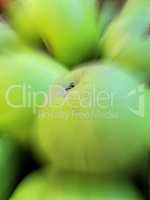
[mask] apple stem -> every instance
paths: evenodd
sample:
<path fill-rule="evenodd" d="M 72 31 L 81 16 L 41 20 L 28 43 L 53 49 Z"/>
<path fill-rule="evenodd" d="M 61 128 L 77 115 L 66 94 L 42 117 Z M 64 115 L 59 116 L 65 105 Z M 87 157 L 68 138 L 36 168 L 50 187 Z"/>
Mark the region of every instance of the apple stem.
<path fill-rule="evenodd" d="M 75 81 L 70 82 L 69 85 L 64 89 L 67 91 L 75 87 Z"/>

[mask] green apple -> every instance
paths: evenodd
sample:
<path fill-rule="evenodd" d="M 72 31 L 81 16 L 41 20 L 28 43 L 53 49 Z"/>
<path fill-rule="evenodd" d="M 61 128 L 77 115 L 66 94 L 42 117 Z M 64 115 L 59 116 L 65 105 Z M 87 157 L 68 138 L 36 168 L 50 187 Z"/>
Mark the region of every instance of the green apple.
<path fill-rule="evenodd" d="M 98 38 L 98 24 L 97 15 L 96 0 L 50 0 L 30 0 L 26 1 L 22 0 L 18 2 L 22 5 L 20 6 L 15 6 L 16 8 L 13 12 L 17 19 L 14 18 L 14 23 L 16 23 L 16 27 L 18 27 L 22 30 L 25 35 L 31 35 L 35 33 L 37 29 L 40 37 L 45 43 L 50 52 L 60 61 L 70 66 L 77 64 L 92 56 L 97 46 Z M 28 16 L 28 9 L 25 7 L 29 7 L 31 11 L 31 20 L 27 18 L 30 17 L 30 13 Z M 22 17 L 18 16 L 18 9 L 21 13 Z M 23 11 L 22 12 L 21 6 L 25 4 Z M 20 27 L 21 26 L 27 26 L 25 27 Z M 31 23 L 31 28 L 29 27 Z M 36 27 L 34 31 L 34 26 Z"/>
<path fill-rule="evenodd" d="M 15 136 L 18 140 L 19 139 L 23 141 L 27 139 L 30 134 L 31 129 L 39 107 L 42 106 L 44 98 L 47 94 L 50 86 L 57 78 L 63 75 L 68 71 L 61 65 L 45 55 L 37 52 L 29 51 L 20 51 L 0 56 L 0 86 L 1 84 L 0 93 L 0 131 L 6 133 L 11 136 Z"/>
<path fill-rule="evenodd" d="M 73 71 L 52 87 L 49 93 L 49 98 L 47 98 L 47 105 L 40 110 L 39 118 L 37 120 L 36 133 L 34 141 L 37 143 L 37 149 L 40 149 L 41 153 L 57 167 L 66 170 L 85 171 L 93 173 L 111 174 L 120 173 L 134 166 L 137 160 L 140 159 L 149 145 L 148 142 L 150 128 L 149 125 L 149 118 L 150 112 L 144 112 L 144 92 L 145 94 L 144 86 L 138 79 L 127 72 L 119 69 L 119 66 L 107 63 L 93 63 L 82 67 Z"/>
<path fill-rule="evenodd" d="M 127 1 L 124 5 L 124 9 L 122 10 L 122 14 L 120 15 L 131 15 L 131 13 L 137 13 L 137 11 L 141 12 L 139 11 L 144 8 L 145 10 L 146 5 L 148 8 L 150 4 L 149 0 L 127 0 Z"/>
<path fill-rule="evenodd" d="M 33 42 L 33 44 L 37 42 L 38 42 L 39 38 L 38 32 L 36 26 L 34 15 L 35 11 L 34 13 L 33 1 L 35 0 L 25 0 L 27 1 L 21 0 L 16 0 L 14 1 L 10 1 L 9 5 L 7 9 L 8 19 L 10 23 L 14 28 L 22 37 L 25 41 L 27 41 L 32 44 Z M 36 19 L 37 21 L 39 20 L 37 19 Z"/>
<path fill-rule="evenodd" d="M 9 25 L 5 22 L 1 20 L 0 23 L 0 54 L 9 52 L 11 51 L 23 49 L 27 48 L 23 42 L 19 37 L 15 31 L 9 27 Z"/>
<path fill-rule="evenodd" d="M 15 187 L 18 181 L 22 171 L 22 165 L 23 167 L 22 160 L 23 162 L 23 157 L 21 153 L 20 148 L 16 143 L 16 142 L 4 137 L 0 137 L 0 199 L 3 200 L 8 200 L 9 197 L 11 193 Z"/>
<path fill-rule="evenodd" d="M 49 187 L 47 174 L 44 170 L 44 173 L 41 169 L 41 171 L 35 172 L 32 174 L 27 176 L 19 185 L 14 192 L 10 198 L 10 200 L 14 200 L 12 199 L 19 200 L 37 200 L 46 199 L 48 200 L 48 195 Z"/>
<path fill-rule="evenodd" d="M 118 11 L 117 9 L 117 5 L 116 1 L 108 1 L 110 0 L 106 1 L 108 0 L 104 1 L 102 5 L 101 6 L 101 10 L 99 18 L 99 23 L 100 37 L 100 39 L 105 32 L 106 31 L 108 26 L 116 15 L 117 15 Z"/>
<path fill-rule="evenodd" d="M 137 0 L 139 1 L 132 0 L 128 0 L 123 10 L 120 14 L 111 24 L 103 37 L 100 42 L 100 47 L 104 57 L 114 61 L 122 64 L 126 64 L 126 67 L 131 70 L 136 72 L 137 71 L 146 76 L 150 76 L 150 67 L 149 69 L 150 62 L 150 58 L 149 54 L 150 48 L 149 25 L 150 17 L 150 0 Z"/>
<path fill-rule="evenodd" d="M 47 200 L 51 200 L 49 199 L 58 200 L 96 200 L 115 200 L 113 199 L 122 200 L 142 200 L 137 190 L 131 184 L 126 181 L 120 180 L 112 181 L 114 180 L 106 180 L 100 181 L 97 177 L 93 176 L 85 175 L 73 174 L 69 174 L 57 172 L 53 172 L 49 175 L 40 171 L 41 172 L 36 172 L 27 177 L 18 187 L 10 199 L 11 200 L 42 200 L 40 199 Z"/>

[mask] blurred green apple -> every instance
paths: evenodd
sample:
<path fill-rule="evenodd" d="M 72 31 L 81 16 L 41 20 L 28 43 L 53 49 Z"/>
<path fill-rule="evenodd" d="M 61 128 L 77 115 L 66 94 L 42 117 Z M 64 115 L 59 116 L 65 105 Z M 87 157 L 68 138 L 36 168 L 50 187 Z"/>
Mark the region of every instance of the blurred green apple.
<path fill-rule="evenodd" d="M 41 169 L 41 171 L 35 172 L 32 174 L 27 176 L 20 184 L 16 189 L 10 198 L 10 200 L 31 200 L 39 200 L 44 199 L 46 200 L 46 196 L 47 198 L 48 196 L 49 187 L 47 174 L 44 170 L 44 173 Z"/>
<path fill-rule="evenodd" d="M 17 52 L 0 56 L 0 86 L 1 84 L 0 93 L 0 131 L 16 137 L 18 139 L 23 141 L 27 139 L 30 134 L 31 129 L 39 107 L 44 103 L 44 98 L 47 94 L 49 88 L 53 82 L 67 71 L 63 66 L 57 63 L 50 58 L 43 54 L 31 51 L 25 51 L 23 52 Z"/>
<path fill-rule="evenodd" d="M 35 11 L 34 13 L 33 1 L 35 0 L 25 0 L 27 1 L 21 0 L 10 1 L 7 11 L 8 19 L 10 23 L 14 28 L 22 37 L 25 41 L 27 41 L 32 44 L 33 42 L 33 44 L 37 42 L 38 42 L 39 38 L 38 32 L 37 32 L 35 20 L 34 15 Z M 36 20 L 37 20 L 38 23 L 38 17 Z"/>
<path fill-rule="evenodd" d="M 88 175 L 73 174 L 69 174 L 57 172 L 53 172 L 49 175 L 40 171 L 30 175 L 20 184 L 10 199 L 11 200 L 42 200 L 40 199 L 47 200 L 51 200 L 49 199 L 58 200 L 96 200 L 115 200 L 113 199 L 122 200 L 142 200 L 138 192 L 131 184 L 126 181 L 118 180 L 119 181 L 106 180 L 100 181 L 97 177 Z"/>
<path fill-rule="evenodd" d="M 97 46 L 98 38 L 98 18 L 96 4 L 96 0 L 50 0 L 29 0 L 27 1 L 21 0 L 16 2 L 13 11 L 15 17 L 13 20 L 17 27 L 22 31 L 24 35 L 30 36 L 33 41 L 32 33 L 36 33 L 37 28 L 40 37 L 45 43 L 50 52 L 60 61 L 70 66 L 77 64 L 92 56 Z M 31 10 L 30 14 L 28 14 L 28 10 Z M 17 13 L 21 13 L 21 16 Z M 23 6 L 23 12 L 21 8 L 22 8 Z"/>
<path fill-rule="evenodd" d="M 117 15 L 118 11 L 117 5 L 116 1 L 112 1 L 106 0 L 106 2 L 105 0 L 101 6 L 101 10 L 99 18 L 99 22 L 100 38 L 101 38 L 103 34 L 104 34 L 107 29 L 108 26 L 116 15 Z"/>
<path fill-rule="evenodd" d="M 0 199 L 3 200 L 8 200 L 9 197 L 11 193 L 15 187 L 19 179 L 22 172 L 23 164 L 22 165 L 23 158 L 19 146 L 13 141 L 9 139 L 4 137 L 0 137 Z"/>
<path fill-rule="evenodd" d="M 94 63 L 88 66 L 85 66 L 72 72 L 51 88 L 46 106 L 40 110 L 40 113 L 37 122 L 35 139 L 34 140 L 37 144 L 37 149 L 40 150 L 44 157 L 52 161 L 52 162 L 56 167 L 68 170 L 95 172 L 107 174 L 119 173 L 126 170 L 130 167 L 136 165 L 136 161 L 140 158 L 147 148 L 150 128 L 149 125 L 149 120 L 150 112 L 146 112 L 144 108 L 144 85 L 138 80 L 130 74 L 125 71 L 121 71 L 116 65 L 106 63 L 102 64 L 98 63 Z"/>
<path fill-rule="evenodd" d="M 120 14 L 111 24 L 105 34 L 100 43 L 100 47 L 104 57 L 119 63 L 123 64 L 127 64 L 128 69 L 139 72 L 145 76 L 150 76 L 150 58 L 149 54 L 150 48 L 149 25 L 150 19 L 150 0 L 128 0 L 124 8 Z"/>
<path fill-rule="evenodd" d="M 27 48 L 23 42 L 19 37 L 16 32 L 12 29 L 11 28 L 7 23 L 2 20 L 0 22 L 0 54 L 5 53 L 16 50 L 24 49 Z"/>

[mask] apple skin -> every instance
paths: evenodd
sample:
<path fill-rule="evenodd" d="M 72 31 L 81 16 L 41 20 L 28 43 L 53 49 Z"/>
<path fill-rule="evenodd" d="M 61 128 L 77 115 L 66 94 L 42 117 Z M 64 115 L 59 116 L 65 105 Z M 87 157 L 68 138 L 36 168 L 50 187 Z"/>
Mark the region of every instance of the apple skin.
<path fill-rule="evenodd" d="M 149 54 L 150 48 L 149 29 L 150 13 L 150 2 L 146 0 L 147 1 L 139 0 L 137 1 L 133 0 L 129 0 L 120 14 L 110 25 L 104 36 L 100 42 L 100 48 L 102 53 L 103 51 L 103 56 L 106 58 L 116 62 L 120 64 L 125 64 L 128 69 L 134 72 L 139 72 L 146 77 L 150 75 L 150 71 L 149 67 L 150 63 L 150 58 Z"/>
<path fill-rule="evenodd" d="M 96 4 L 96 0 L 85 0 L 87 1 L 79 0 L 43 0 L 35 0 L 37 1 L 31 0 L 27 1 L 21 0 L 21 6 L 25 9 L 20 9 L 20 5 L 14 6 L 16 9 L 12 9 L 15 17 L 12 21 L 16 25 L 15 27 L 20 29 L 25 35 L 29 35 L 36 32 L 36 30 L 42 40 L 46 45 L 49 51 L 60 61 L 65 64 L 69 66 L 73 66 L 87 59 L 93 55 L 97 46 L 98 38 L 98 24 Z M 18 16 L 18 10 L 21 11 L 22 17 Z M 28 7 L 32 10 L 28 16 Z M 34 40 L 37 36 L 33 36 L 30 40 Z M 26 16 L 32 19 L 27 20 L 26 17 Z M 24 15 L 22 12 L 27 13 Z"/>
<path fill-rule="evenodd" d="M 16 185 L 22 173 L 23 164 L 23 154 L 21 153 L 21 149 L 17 143 L 16 145 L 16 142 L 7 138 L 8 137 L 0 137 L 0 199 L 3 200 L 8 200 L 9 197 Z"/>
<path fill-rule="evenodd" d="M 0 54 L 5 53 L 7 53 L 11 51 L 18 50 L 20 51 L 20 49 L 27 49 L 26 45 L 25 44 L 13 29 L 11 29 L 11 28 L 7 23 L 2 20 L 0 22 Z"/>
<path fill-rule="evenodd" d="M 64 66 L 54 61 L 50 58 L 45 55 L 38 52 L 34 52 L 30 50 L 26 51 L 15 52 L 8 54 L 4 54 L 0 56 L 0 81 L 1 87 L 0 94 L 0 132 L 4 133 L 4 134 L 8 133 L 9 136 L 16 137 L 19 141 L 25 142 L 30 135 L 33 123 L 36 117 L 39 106 L 43 104 L 44 97 L 40 92 L 44 93 L 45 96 L 48 92 L 49 88 L 53 82 L 58 78 L 66 73 L 67 71 Z M 36 97 L 34 103 L 34 95 L 38 95 Z"/>
<path fill-rule="evenodd" d="M 23 1 L 25 0 L 21 0 L 17 1 L 11 1 L 6 11 L 6 14 L 7 12 L 9 22 L 13 28 L 17 31 L 24 40 L 30 44 L 33 45 L 39 41 L 39 37 L 36 26 L 34 14 L 35 13 L 33 5 L 33 1 L 35 0 L 29 0 Z M 37 19 L 36 19 L 37 21 L 39 20 Z"/>
<path fill-rule="evenodd" d="M 112 21 L 113 19 L 118 13 L 117 3 L 113 1 L 104 1 L 102 5 L 101 6 L 101 10 L 99 18 L 99 22 L 100 38 L 101 38 L 103 34 L 104 34 L 107 29 L 107 28 Z"/>
<path fill-rule="evenodd" d="M 116 199 L 121 200 L 142 200 L 138 192 L 128 181 L 120 180 L 102 180 L 95 176 L 91 176 L 87 174 L 69 174 L 55 171 L 50 173 L 49 175 L 47 171 L 41 170 L 33 173 L 23 180 L 11 197 L 10 200 L 36 200 L 47 199 L 60 200 L 58 199 L 65 200 L 79 200 L 77 199 L 84 200 L 89 199 L 108 200 L 112 200 Z"/>
<path fill-rule="evenodd" d="M 34 140 L 38 150 L 40 150 L 45 158 L 61 169 L 103 174 L 118 174 L 126 171 L 133 167 L 137 167 L 135 163 L 143 156 L 149 145 L 149 113 L 147 110 L 143 114 L 143 99 L 140 103 L 141 111 L 135 110 L 138 106 L 138 99 L 137 95 L 129 95 L 136 89 L 143 87 L 140 81 L 127 72 L 120 69 L 116 65 L 108 63 L 93 63 L 73 71 L 49 90 L 49 98 L 45 107 L 40 110 L 40 116 L 37 120 L 35 140 Z M 75 83 L 75 87 L 71 86 Z M 144 90 L 142 94 L 144 95 Z"/>
<path fill-rule="evenodd" d="M 49 187 L 48 182 L 47 173 L 46 173 L 41 170 L 37 172 L 35 172 L 27 176 L 19 185 L 14 192 L 10 198 L 10 200 L 14 200 L 12 199 L 19 200 L 19 199 L 26 200 L 39 200 L 43 199 L 44 200 L 48 193 Z"/>

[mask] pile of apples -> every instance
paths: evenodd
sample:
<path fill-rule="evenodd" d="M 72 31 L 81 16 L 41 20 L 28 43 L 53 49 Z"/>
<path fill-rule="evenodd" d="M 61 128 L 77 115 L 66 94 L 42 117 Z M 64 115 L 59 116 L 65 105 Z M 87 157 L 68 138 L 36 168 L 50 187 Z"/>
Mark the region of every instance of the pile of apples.
<path fill-rule="evenodd" d="M 150 90 L 149 86 L 150 80 L 150 0 L 127 0 L 123 4 L 115 1 L 103 0 L 15 0 L 5 1 L 0 0 L 0 9 L 1 13 L 0 22 L 0 200 L 90 200 L 141 200 L 150 199 L 150 168 L 149 163 L 150 141 Z"/>

